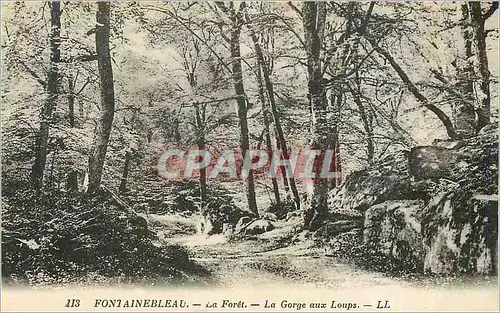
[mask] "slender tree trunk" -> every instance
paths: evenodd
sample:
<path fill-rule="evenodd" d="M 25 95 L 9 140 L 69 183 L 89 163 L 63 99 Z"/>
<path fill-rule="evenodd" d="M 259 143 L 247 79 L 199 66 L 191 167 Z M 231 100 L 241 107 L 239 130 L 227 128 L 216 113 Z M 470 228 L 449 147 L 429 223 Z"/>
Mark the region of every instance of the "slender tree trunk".
<path fill-rule="evenodd" d="M 340 157 L 340 141 L 339 126 L 341 119 L 341 107 L 344 100 L 344 94 L 337 94 L 334 98 L 335 102 L 332 102 L 332 107 L 329 109 L 333 111 L 333 117 L 330 117 L 330 125 L 329 123 L 331 137 L 330 138 L 330 149 L 334 150 L 333 158 L 333 163 L 330 168 L 333 172 L 337 173 L 338 176 L 330 182 L 330 190 L 339 186 L 342 182 L 342 161 Z"/>
<path fill-rule="evenodd" d="M 119 190 L 122 194 L 124 192 L 127 190 L 127 186 L 128 178 L 130 170 L 130 164 L 132 157 L 132 155 L 130 151 L 127 151 L 125 156 L 125 160 L 122 174 Z"/>
<path fill-rule="evenodd" d="M 290 197 L 290 189 L 289 182 L 287 178 L 287 176 L 286 169 L 282 166 L 280 166 L 279 169 L 281 174 L 283 178 L 283 185 L 285 190 L 286 198 L 289 199 Z M 277 149 L 282 151 L 280 140 L 278 139 L 276 143 Z M 275 138 L 279 138 L 279 136 L 278 132 L 275 127 Z"/>
<path fill-rule="evenodd" d="M 98 63 L 98 69 L 100 81 L 101 107 L 101 115 L 96 130 L 95 139 L 93 147 L 93 153 L 90 159 L 88 175 L 89 182 L 87 192 L 91 193 L 97 190 L 101 183 L 106 154 L 113 122 L 115 104 L 113 74 L 112 67 L 109 44 L 110 32 L 110 2 L 98 2 L 98 9 L 96 17 L 96 48 Z"/>
<path fill-rule="evenodd" d="M 335 187 L 339 186 L 343 181 L 342 174 L 342 161 L 340 151 L 340 140 L 338 136 L 337 135 L 337 139 L 335 149 L 335 157 L 336 167 L 335 167 L 337 175 L 338 175 L 335 181 Z"/>
<path fill-rule="evenodd" d="M 197 146 L 200 151 L 204 151 L 206 146 L 205 133 L 204 127 L 205 121 L 204 115 L 200 110 L 199 103 L 195 107 L 196 120 L 197 130 Z M 200 184 L 200 204 L 202 216 L 204 214 L 207 203 L 207 175 L 206 168 L 204 167 L 200 169 L 200 176 L 199 180 Z M 203 112 L 205 109 L 203 107 Z"/>
<path fill-rule="evenodd" d="M 326 92 L 323 83 L 323 78 L 321 58 L 321 51 L 326 13 L 325 3 L 321 2 L 303 2 L 303 12 L 302 10 L 304 34 L 307 56 L 309 98 L 313 115 L 311 149 L 321 150 L 323 152 L 331 146 L 330 138 L 331 138 L 329 123 L 327 113 L 328 106 Z M 315 179 L 313 183 L 313 195 L 310 206 L 306 210 L 304 216 L 304 227 L 309 230 L 315 230 L 322 226 L 327 217 L 327 202 L 329 187 L 329 182 L 325 179 Z M 319 162 L 315 162 L 314 171 L 317 174 L 321 172 L 321 156 Z"/>
<path fill-rule="evenodd" d="M 361 89 L 362 82 L 358 72 L 356 72 L 355 87 L 351 87 L 348 83 L 346 84 L 358 108 L 359 113 L 365 133 L 366 148 L 367 162 L 369 167 L 373 166 L 375 154 L 375 148 L 373 136 L 373 115 L 366 110 L 361 98 L 362 94 Z M 351 62 L 355 67 L 359 68 L 361 64 L 360 63 L 359 46 L 361 37 L 357 37 L 352 45 L 349 55 L 351 55 Z M 374 8 L 375 2 L 370 3 L 370 4 L 358 33 L 361 36 L 365 34 L 368 23 Z M 344 55 L 342 59 L 346 62 L 349 57 L 350 56 Z M 347 65 L 342 68 L 346 69 Z M 350 20 L 351 24 L 354 21 Z"/>
<path fill-rule="evenodd" d="M 74 110 L 75 110 L 74 106 L 75 100 L 75 80 L 71 74 L 68 78 L 68 97 L 67 95 L 68 103 L 68 118 L 70 127 L 73 128 L 75 127 L 75 114 Z"/>
<path fill-rule="evenodd" d="M 269 118 L 270 120 L 269 114 L 270 114 L 266 99 L 265 94 L 264 88 L 262 80 L 262 73 L 260 60 L 258 60 L 258 68 L 256 69 L 259 88 L 259 94 L 262 105 L 263 120 L 265 127 L 265 134 L 266 148 L 269 155 L 272 153 L 272 143 L 270 133 L 270 123 Z M 281 207 L 281 202 L 279 190 L 279 186 L 276 177 L 271 178 L 274 196 L 277 208 Z"/>
<path fill-rule="evenodd" d="M 255 46 L 257 54 L 261 64 L 264 79 L 269 99 L 272 114 L 274 119 L 274 123 L 278 137 L 278 140 L 280 144 L 280 148 L 282 152 L 283 158 L 287 160 L 290 158 L 290 152 L 287 146 L 282 127 L 279 117 L 275 100 L 273 84 L 270 78 L 270 73 L 266 62 L 265 62 L 263 54 L 258 41 L 256 46 Z M 288 177 L 284 168 L 282 168 L 283 179 L 288 181 L 293 197 L 295 204 L 297 210 L 300 209 L 300 198 L 297 187 L 295 181 L 293 177 Z"/>
<path fill-rule="evenodd" d="M 51 53 L 47 76 L 47 90 L 48 96 L 42 109 L 40 117 L 40 131 L 37 140 L 36 146 L 37 148 L 34 163 L 32 167 L 31 178 L 32 187 L 38 190 L 42 188 L 43 184 L 43 180 L 47 159 L 49 129 L 53 111 L 56 105 L 59 88 L 59 81 L 58 64 L 60 61 L 60 30 L 61 26 L 60 19 L 61 10 L 60 9 L 60 1 L 51 1 L 51 28 L 49 40 Z"/>
<path fill-rule="evenodd" d="M 354 101 L 358 108 L 359 113 L 363 126 L 365 133 L 365 137 L 367 154 L 367 158 L 368 166 L 373 165 L 374 157 L 374 150 L 373 131 L 373 127 L 371 122 L 371 118 L 366 111 L 359 94 L 352 88 L 350 88 L 351 95 L 353 96 Z"/>
<path fill-rule="evenodd" d="M 338 128 L 340 117 L 340 107 L 344 99 L 343 94 L 338 94 L 332 93 L 330 99 L 330 105 L 326 110 L 333 113 L 327 113 L 328 141 L 328 148 L 334 151 L 332 163 L 330 165 L 330 171 L 340 173 L 340 158 L 339 154 L 340 150 L 340 145 Z M 335 179 L 329 180 L 329 190 L 334 188 L 341 183 L 341 178 L 340 176 Z"/>
<path fill-rule="evenodd" d="M 249 148 L 249 141 L 247 117 L 247 103 L 243 81 L 240 46 L 241 20 L 236 17 L 232 17 L 234 18 L 230 41 L 230 47 L 232 62 L 232 76 L 235 92 L 237 96 L 238 112 L 240 131 L 240 139 L 242 154 L 244 157 Z M 247 197 L 249 209 L 251 211 L 258 215 L 258 210 L 256 200 L 254 178 L 253 170 L 249 170 L 247 181 Z"/>
<path fill-rule="evenodd" d="M 180 132 L 180 127 L 181 123 L 179 119 L 177 117 L 175 122 L 174 129 L 174 139 L 177 145 L 180 146 L 182 143 L 182 138 Z"/>
<path fill-rule="evenodd" d="M 73 128 L 75 127 L 75 111 L 74 105 L 75 99 L 75 79 L 71 75 L 68 79 L 68 116 L 70 127 Z M 71 169 L 68 174 L 67 178 L 66 187 L 68 191 L 78 191 L 78 171 Z"/>
<path fill-rule="evenodd" d="M 260 68 L 261 68 L 267 92 L 277 134 L 280 148 L 283 156 L 286 159 L 290 158 L 288 149 L 279 117 L 274 94 L 274 87 L 270 77 L 271 75 L 268 64 L 265 59 L 257 37 L 253 29 L 249 26 L 251 36 L 254 46 Z M 281 168 L 284 180 L 288 180 L 295 204 L 297 210 L 300 209 L 300 198 L 295 181 L 293 177 L 287 177 L 286 172 L 283 167 Z M 247 26 L 250 25 L 250 19 L 246 13 Z M 267 113 L 269 108 L 266 107 L 263 111 Z M 267 129 L 269 128 L 269 123 L 268 121 Z M 267 116 L 265 116 L 265 120 L 267 120 Z M 266 134 L 270 134 L 268 130 Z"/>

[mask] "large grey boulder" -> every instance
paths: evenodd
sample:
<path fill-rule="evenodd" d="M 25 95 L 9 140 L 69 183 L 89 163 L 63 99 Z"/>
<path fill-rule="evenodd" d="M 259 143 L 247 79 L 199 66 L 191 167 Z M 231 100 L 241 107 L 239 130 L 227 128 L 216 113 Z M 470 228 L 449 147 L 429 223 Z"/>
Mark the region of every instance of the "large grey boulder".
<path fill-rule="evenodd" d="M 235 206 L 229 205 L 223 205 L 216 208 L 211 208 L 207 210 L 203 213 L 201 222 L 199 228 L 203 234 L 211 235 L 223 233 L 224 224 L 229 224 L 233 229 L 242 217 L 247 217 L 251 219 L 257 217 L 254 213 L 244 209 Z"/>
<path fill-rule="evenodd" d="M 278 218 L 275 213 L 266 212 L 262 217 L 262 219 L 276 222 L 278 219 Z"/>
<path fill-rule="evenodd" d="M 249 216 L 243 216 L 245 217 L 241 217 L 239 221 L 237 223 L 235 227 L 235 233 L 238 233 L 242 231 L 245 226 L 249 224 L 252 220 L 253 219 Z"/>
<path fill-rule="evenodd" d="M 481 274 L 498 273 L 497 265 L 498 255 L 498 136 L 497 129 L 492 127 L 485 127 L 479 136 L 462 141 L 453 148 L 449 148 L 448 154 L 442 164 L 442 168 L 446 172 L 436 185 L 431 199 L 422 214 L 421 224 L 424 248 L 426 253 L 424 261 L 424 271 L 443 274 L 458 273 Z"/>
<path fill-rule="evenodd" d="M 333 237 L 339 235 L 339 234 L 348 232 L 354 229 L 362 227 L 362 223 L 363 223 L 362 219 L 350 219 L 346 220 L 340 220 L 327 223 L 321 227 L 313 234 L 313 238 L 318 238 Z"/>
<path fill-rule="evenodd" d="M 258 235 L 272 230 L 276 227 L 269 221 L 265 220 L 256 220 L 252 222 L 249 225 L 244 228 L 243 233 L 246 235 Z"/>
<path fill-rule="evenodd" d="M 370 207 L 365 213 L 363 237 L 363 242 L 366 248 L 370 253 L 386 255 L 401 263 L 404 263 L 406 267 L 411 269 L 420 268 L 424 258 L 424 253 L 422 245 L 421 226 L 418 216 L 424 205 L 423 201 L 415 200 L 392 200 Z"/>
<path fill-rule="evenodd" d="M 349 215 L 353 211 L 357 211 L 364 212 L 371 206 L 385 201 L 403 198 L 407 198 L 411 192 L 410 185 L 410 178 L 408 170 L 408 151 L 402 151 L 388 156 L 380 162 L 371 170 L 363 170 L 354 172 L 347 177 L 346 181 L 340 190 L 328 200 L 329 206 L 332 213 L 337 212 Z"/>
<path fill-rule="evenodd" d="M 425 257 L 424 262 L 424 270 L 431 273 L 448 274 L 455 273 L 486 274 L 497 273 L 498 251 L 498 195 L 488 195 L 481 193 L 477 193 L 458 187 L 458 191 L 445 193 L 439 197 L 437 196 L 427 208 L 422 223 L 422 233 L 424 240 Z"/>

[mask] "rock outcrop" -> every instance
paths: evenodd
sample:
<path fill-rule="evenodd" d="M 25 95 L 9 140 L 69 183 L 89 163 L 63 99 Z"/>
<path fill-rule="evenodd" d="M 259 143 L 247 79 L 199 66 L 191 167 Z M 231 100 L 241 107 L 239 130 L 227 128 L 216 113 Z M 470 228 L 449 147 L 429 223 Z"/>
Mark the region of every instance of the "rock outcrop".
<path fill-rule="evenodd" d="M 407 268 L 417 270 L 422 267 L 422 262 L 424 255 L 422 244 L 421 224 L 416 216 L 423 206 L 422 201 L 416 200 L 390 200 L 370 207 L 365 213 L 363 240 L 365 247 L 369 253 L 389 256 L 401 263 L 405 263 Z"/>
<path fill-rule="evenodd" d="M 278 218 L 274 213 L 266 212 L 262 217 L 262 219 L 276 222 L 278 219 Z"/>
<path fill-rule="evenodd" d="M 363 247 L 365 254 L 384 255 L 394 262 L 398 262 L 416 271 L 440 274 L 492 274 L 497 273 L 498 215 L 498 139 L 496 127 L 490 127 L 476 137 L 458 141 L 442 141 L 430 146 L 416 147 L 385 158 L 371 169 L 352 173 L 346 180 L 345 184 L 331 196 L 329 203 L 333 220 L 346 220 L 346 226 L 361 215 L 363 221 Z"/>
<path fill-rule="evenodd" d="M 372 170 L 363 170 L 351 173 L 342 187 L 329 201 L 329 207 L 334 209 L 336 213 L 353 211 L 364 212 L 371 206 L 385 201 L 409 197 L 411 192 L 407 165 L 408 161 L 408 151 L 401 151 L 397 153 L 389 156 L 377 164 L 376 168 Z M 348 215 L 357 213 L 347 213 Z"/>
<path fill-rule="evenodd" d="M 270 221 L 266 220 L 255 220 L 243 229 L 243 233 L 246 235 L 257 235 L 273 230 L 275 227 Z"/>

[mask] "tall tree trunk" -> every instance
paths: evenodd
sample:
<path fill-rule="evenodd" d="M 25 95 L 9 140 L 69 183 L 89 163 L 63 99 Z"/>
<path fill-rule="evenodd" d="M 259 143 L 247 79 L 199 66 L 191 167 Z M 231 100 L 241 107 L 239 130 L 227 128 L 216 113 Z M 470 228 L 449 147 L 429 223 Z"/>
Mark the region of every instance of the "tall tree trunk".
<path fill-rule="evenodd" d="M 240 130 L 240 141 L 242 153 L 244 157 L 249 148 L 249 140 L 247 116 L 247 102 L 244 88 L 242 71 L 240 45 L 241 23 L 241 19 L 233 15 L 233 26 L 231 32 L 230 43 L 230 47 L 232 62 L 232 76 L 235 92 L 237 96 L 238 113 Z M 249 209 L 251 211 L 258 215 L 258 210 L 256 200 L 254 178 L 253 170 L 249 170 L 247 181 L 247 197 Z"/>
<path fill-rule="evenodd" d="M 101 115 L 97 127 L 93 147 L 93 153 L 90 159 L 88 175 L 88 188 L 87 192 L 91 193 L 97 190 L 101 183 L 106 154 L 113 121 L 115 104 L 113 75 L 109 44 L 110 32 L 110 2 L 98 2 L 98 9 L 96 17 L 96 48 L 100 83 L 101 105 Z"/>
<path fill-rule="evenodd" d="M 274 87 L 270 77 L 271 73 L 268 64 L 265 59 L 257 37 L 250 25 L 250 20 L 247 14 L 246 15 L 247 24 L 249 28 L 260 68 L 261 68 L 267 92 L 276 130 L 278 136 L 279 146 L 285 159 L 289 159 L 289 153 L 284 134 L 279 117 L 276 104 L 274 92 Z M 283 180 L 288 180 L 295 204 L 297 210 L 300 209 L 300 196 L 295 181 L 293 177 L 287 177 L 286 172 L 282 167 Z M 265 117 L 265 121 L 267 120 L 266 130 L 269 135 L 269 122 L 266 115 Z M 267 114 L 268 110 L 267 106 L 262 110 Z M 265 100 L 262 104 L 265 105 Z"/>
<path fill-rule="evenodd" d="M 287 199 L 290 198 L 290 189 L 289 182 L 287 178 L 286 169 L 282 166 L 280 166 L 279 169 L 283 178 L 283 180 L 282 180 L 285 191 L 285 192 Z M 276 143 L 277 149 L 282 151 L 281 144 L 279 140 L 278 139 Z M 279 138 L 279 136 L 278 132 L 275 127 L 275 138 Z"/>
<path fill-rule="evenodd" d="M 74 106 L 75 98 L 75 79 L 71 74 L 68 78 L 68 116 L 70 127 L 73 128 L 75 127 L 75 110 Z M 66 187 L 68 191 L 78 191 L 78 173 L 75 169 L 71 169 L 68 174 L 67 178 Z"/>
<path fill-rule="evenodd" d="M 323 78 L 321 58 L 321 51 L 326 13 L 326 4 L 322 2 L 304 2 L 302 11 L 304 34 L 307 57 L 308 79 L 308 86 L 310 105 L 312 109 L 313 118 L 312 128 L 311 149 L 321 150 L 323 152 L 331 146 L 330 138 L 331 138 L 329 123 L 327 116 L 327 110 L 328 106 L 326 94 L 323 82 Z M 324 222 L 327 216 L 327 202 L 329 187 L 329 182 L 325 179 L 315 179 L 313 183 L 313 194 L 310 205 L 306 210 L 304 216 L 304 227 L 309 230 L 314 230 L 320 227 Z M 320 173 L 321 169 L 321 156 L 319 162 L 315 162 L 314 171 L 316 175 Z"/>
<path fill-rule="evenodd" d="M 76 82 L 74 77 L 70 74 L 68 78 L 68 94 L 67 98 L 68 100 L 68 116 L 69 126 L 72 128 L 76 127 L 75 126 L 75 114 L 74 110 L 75 96 L 75 86 Z"/>
<path fill-rule="evenodd" d="M 132 157 L 132 155 L 130 151 L 127 151 L 125 157 L 124 167 L 123 169 L 119 190 L 122 194 L 124 192 L 127 190 L 127 186 L 128 178 L 130 170 L 130 164 Z"/>
<path fill-rule="evenodd" d="M 326 110 L 333 113 L 327 113 L 327 123 L 329 137 L 328 138 L 328 148 L 334 151 L 332 163 L 330 165 L 330 171 L 334 172 L 339 173 L 341 172 L 340 155 L 339 157 L 340 149 L 340 145 L 338 128 L 340 117 L 340 107 L 344 99 L 343 94 L 339 94 L 331 93 L 330 105 Z M 334 188 L 341 183 L 341 176 L 339 175 L 336 179 L 332 179 L 329 183 L 329 190 Z"/>
<path fill-rule="evenodd" d="M 373 166 L 375 154 L 375 147 L 373 135 L 373 114 L 369 111 L 366 110 L 362 100 L 362 94 L 361 89 L 362 81 L 358 71 L 355 72 L 355 86 L 353 87 L 348 83 L 346 84 L 351 94 L 358 109 L 365 133 L 366 148 L 367 162 L 369 167 Z M 364 18 L 361 26 L 357 32 L 360 36 L 355 39 L 348 54 L 343 56 L 344 65 L 343 68 L 347 70 L 347 61 L 351 54 L 351 62 L 356 68 L 360 68 L 362 62 L 359 55 L 360 37 L 366 33 L 367 26 L 373 11 L 375 4 L 373 1 L 369 6 Z M 351 18 L 350 23 L 354 22 Z"/>
<path fill-rule="evenodd" d="M 359 92 L 359 88 L 356 90 L 349 86 L 351 95 L 353 96 L 354 101 L 358 108 L 359 113 L 363 126 L 365 132 L 365 136 L 367 156 L 367 160 L 368 166 L 372 166 L 374 161 L 374 148 L 373 133 L 372 116 L 368 114 L 362 101 Z"/>
<path fill-rule="evenodd" d="M 479 107 L 477 111 L 478 116 L 477 129 L 478 130 L 490 123 L 490 117 L 491 111 L 490 107 L 491 103 L 490 82 L 490 76 L 486 46 L 486 39 L 487 35 L 485 29 L 485 21 L 487 16 L 483 15 L 481 8 L 481 2 L 468 2 L 473 32 L 474 44 L 474 50 L 476 58 L 478 73 L 480 77 L 480 82 L 478 88 L 481 92 L 479 94 Z M 493 9 L 496 4 L 493 3 Z"/>
<path fill-rule="evenodd" d="M 195 107 L 196 120 L 197 130 L 197 146 L 200 151 L 204 151 L 206 146 L 205 131 L 204 127 L 205 125 L 205 107 L 203 107 L 203 114 L 200 109 L 199 105 L 198 103 Z M 200 184 L 200 204 L 202 216 L 204 213 L 206 208 L 207 202 L 207 176 L 206 167 L 202 167 L 200 170 L 200 176 L 199 180 Z"/>
<path fill-rule="evenodd" d="M 51 17 L 50 46 L 50 61 L 47 76 L 47 90 L 48 96 L 42 109 L 40 117 L 40 131 L 38 135 L 36 146 L 37 149 L 34 163 L 32 167 L 31 178 L 31 185 L 37 190 L 42 188 L 43 184 L 43 180 L 47 159 L 49 130 L 53 111 L 56 105 L 59 88 L 59 81 L 58 64 L 60 61 L 60 31 L 61 25 L 60 18 L 61 10 L 60 10 L 60 1 L 51 1 Z"/>
<path fill-rule="evenodd" d="M 267 64 L 264 59 L 262 51 L 258 42 L 256 46 L 257 55 L 260 60 L 264 79 L 270 104 L 272 114 L 274 119 L 274 123 L 278 137 L 278 140 L 280 144 L 280 148 L 282 152 L 283 158 L 287 160 L 290 158 L 290 152 L 287 146 L 277 108 L 274 93 L 273 83 L 271 82 L 269 69 Z M 300 197 L 295 181 L 293 177 L 287 177 L 286 171 L 282 168 L 283 179 L 288 181 L 293 197 L 295 204 L 297 210 L 300 209 Z"/>
<path fill-rule="evenodd" d="M 486 40 L 485 21 L 488 16 L 487 13 L 483 15 L 480 2 L 466 2 L 460 5 L 462 14 L 461 24 L 461 28 L 464 46 L 463 47 L 463 54 L 456 65 L 458 72 L 462 75 L 457 86 L 463 95 L 458 103 L 454 108 L 455 126 L 460 137 L 469 137 L 473 136 L 483 127 L 490 123 L 490 107 L 491 103 L 490 82 L 490 76 L 486 46 Z"/>
<path fill-rule="evenodd" d="M 462 13 L 461 28 L 464 45 L 463 48 L 464 52 L 462 56 L 463 60 L 458 63 L 458 71 L 462 74 L 457 85 L 457 86 L 463 96 L 452 106 L 453 112 L 453 118 L 454 126 L 459 137 L 471 137 L 475 135 L 476 127 L 476 109 L 474 108 L 475 98 L 474 88 L 475 72 L 473 58 L 473 36 L 474 38 L 470 17 L 469 8 L 467 3 L 463 3 L 461 6 Z"/>
<path fill-rule="evenodd" d="M 269 155 L 272 153 L 272 144 L 270 132 L 270 123 L 269 118 L 270 120 L 269 114 L 270 114 L 265 95 L 264 86 L 262 80 L 262 73 L 260 60 L 258 60 L 258 68 L 256 69 L 259 88 L 259 95 L 262 105 L 263 120 L 265 127 L 265 131 L 264 129 L 265 134 L 266 148 Z M 271 178 L 273 190 L 275 201 L 277 208 L 281 208 L 281 200 L 279 190 L 279 186 L 276 177 Z"/>

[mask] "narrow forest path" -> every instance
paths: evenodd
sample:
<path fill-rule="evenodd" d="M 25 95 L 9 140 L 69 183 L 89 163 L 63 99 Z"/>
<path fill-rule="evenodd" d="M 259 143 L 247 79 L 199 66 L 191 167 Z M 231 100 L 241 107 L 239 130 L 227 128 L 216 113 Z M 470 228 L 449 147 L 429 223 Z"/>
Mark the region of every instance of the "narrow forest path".
<path fill-rule="evenodd" d="M 311 240 L 305 240 L 285 246 L 274 239 L 279 239 L 280 232 L 278 228 L 275 232 L 269 232 L 252 239 L 233 242 L 220 235 L 205 236 L 201 235 L 190 235 L 168 238 L 167 242 L 178 244 L 185 246 L 191 251 L 194 260 L 212 272 L 214 284 L 218 287 L 259 286 L 266 287 L 292 285 L 308 288 L 325 288 L 329 289 L 364 288 L 372 286 L 399 286 L 408 285 L 408 282 L 357 268 L 352 265 L 343 263 L 331 257 L 325 256 L 323 249 L 316 247 Z"/>
<path fill-rule="evenodd" d="M 169 244 L 176 244 L 186 247 L 189 251 L 192 259 L 207 269 L 212 273 L 210 283 L 215 287 L 234 288 L 249 286 L 271 288 L 286 285 L 304 288 L 317 288 L 333 290 L 358 289 L 369 289 L 375 287 L 400 289 L 405 288 L 416 289 L 435 287 L 495 286 L 497 281 L 497 277 L 478 276 L 470 277 L 431 277 L 418 275 L 409 277 L 392 276 L 379 272 L 370 271 L 325 254 L 324 249 L 317 246 L 312 239 L 307 239 L 296 231 L 300 221 L 296 219 L 285 221 L 274 222 L 276 228 L 272 231 L 253 237 L 240 240 L 228 240 L 224 235 L 208 235 L 193 234 L 197 220 L 196 217 L 185 218 L 162 216 L 149 216 L 155 219 L 161 226 L 156 230 L 163 234 L 162 239 Z M 186 228 L 191 228 L 191 232 L 182 231 Z M 181 224 L 189 226 L 178 228 Z M 296 240 L 291 239 L 295 236 Z"/>

